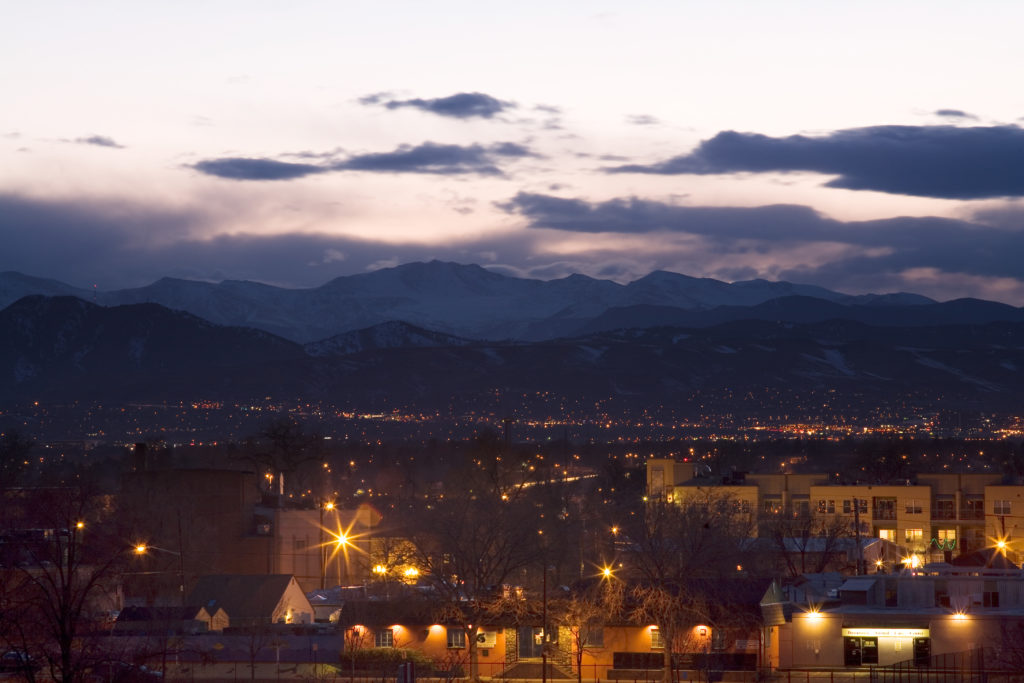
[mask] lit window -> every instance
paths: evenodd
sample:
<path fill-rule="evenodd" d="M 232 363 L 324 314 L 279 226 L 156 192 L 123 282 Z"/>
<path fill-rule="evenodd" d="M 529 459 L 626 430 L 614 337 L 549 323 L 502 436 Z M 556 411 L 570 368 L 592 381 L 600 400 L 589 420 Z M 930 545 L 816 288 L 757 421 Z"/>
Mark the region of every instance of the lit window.
<path fill-rule="evenodd" d="M 891 529 L 878 529 L 878 538 L 891 542 L 895 542 L 895 530 Z"/>
<path fill-rule="evenodd" d="M 908 543 L 921 543 L 923 539 L 923 530 L 919 528 L 907 528 L 905 531 L 905 541 Z"/>
<path fill-rule="evenodd" d="M 663 649 L 664 645 L 660 631 L 658 628 L 653 628 L 650 630 L 651 638 L 651 649 Z"/>
<path fill-rule="evenodd" d="M 458 628 L 449 628 L 447 631 L 447 648 L 452 649 L 462 649 L 466 647 L 466 633 L 464 629 Z"/>
<path fill-rule="evenodd" d="M 392 629 L 383 629 L 375 631 L 375 647 L 394 647 L 394 637 Z"/>
<path fill-rule="evenodd" d="M 590 626 L 584 629 L 583 638 L 583 645 L 586 647 L 590 647 L 597 648 L 604 647 L 603 628 L 598 626 Z"/>
<path fill-rule="evenodd" d="M 942 541 L 955 541 L 957 537 L 956 529 L 937 529 L 936 534 L 937 538 Z"/>

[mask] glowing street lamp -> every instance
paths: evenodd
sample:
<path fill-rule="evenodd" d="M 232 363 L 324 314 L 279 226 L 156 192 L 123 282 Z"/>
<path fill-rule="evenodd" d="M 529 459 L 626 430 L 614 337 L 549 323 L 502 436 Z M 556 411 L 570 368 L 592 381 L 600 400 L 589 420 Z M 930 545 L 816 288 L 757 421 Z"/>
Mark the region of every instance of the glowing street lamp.
<path fill-rule="evenodd" d="M 338 549 L 350 547 L 353 545 L 352 544 L 348 535 L 345 531 L 340 531 L 336 533 L 331 532 L 331 535 L 335 538 L 331 541 Z"/>
<path fill-rule="evenodd" d="M 166 553 L 178 557 L 179 590 L 182 606 L 185 607 L 184 582 L 184 558 L 182 553 L 164 548 L 144 543 L 137 543 L 133 548 L 133 552 L 138 556 L 148 555 L 150 551 L 156 551 Z"/>

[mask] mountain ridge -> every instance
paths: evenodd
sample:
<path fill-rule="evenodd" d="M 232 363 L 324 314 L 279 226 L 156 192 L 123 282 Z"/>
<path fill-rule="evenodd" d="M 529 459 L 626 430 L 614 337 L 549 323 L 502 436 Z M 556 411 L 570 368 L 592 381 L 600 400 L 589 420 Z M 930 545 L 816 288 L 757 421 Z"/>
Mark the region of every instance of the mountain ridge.
<path fill-rule="evenodd" d="M 227 280 L 216 283 L 165 277 L 141 288 L 92 292 L 61 283 L 11 272 L 0 273 L 0 309 L 29 294 L 71 295 L 106 306 L 155 302 L 173 310 L 182 310 L 220 325 L 254 327 L 299 343 L 312 343 L 397 320 L 419 328 L 466 339 L 538 341 L 609 328 L 610 320 L 632 307 L 656 307 L 647 312 L 664 311 L 667 319 L 641 315 L 642 308 L 633 309 L 631 325 L 651 326 L 671 322 L 690 324 L 712 324 L 732 319 L 763 319 L 767 302 L 776 301 L 777 319 L 806 316 L 788 297 L 801 297 L 838 306 L 834 314 L 884 325 L 927 317 L 915 308 L 945 304 L 911 293 L 848 295 L 812 285 L 752 280 L 729 283 L 659 270 L 625 284 L 578 274 L 551 280 L 511 277 L 474 264 L 435 261 L 416 262 L 366 273 L 338 277 L 314 288 L 291 289 L 245 280 Z M 950 322 L 1016 319 L 1022 309 L 980 300 L 942 308 Z"/>
<path fill-rule="evenodd" d="M 1024 409 L 1024 322 L 994 322 L 970 325 L 881 327 L 839 318 L 803 324 L 765 320 L 735 320 L 704 328 L 668 326 L 614 330 L 544 341 L 475 341 L 448 337 L 398 321 L 345 336 L 321 348 L 309 348 L 257 329 L 221 326 L 153 303 L 103 307 L 74 297 L 27 297 L 0 311 L 0 400 L 120 401 L 222 399 L 246 400 L 273 395 L 379 409 L 413 406 L 432 414 L 479 408 L 479 402 L 503 395 L 511 411 L 541 396 L 558 396 L 585 407 L 613 400 L 628 409 L 709 410 L 717 404 L 726 411 L 776 411 L 829 401 L 872 407 L 900 400 L 931 408 L 965 406 L 980 410 Z"/>

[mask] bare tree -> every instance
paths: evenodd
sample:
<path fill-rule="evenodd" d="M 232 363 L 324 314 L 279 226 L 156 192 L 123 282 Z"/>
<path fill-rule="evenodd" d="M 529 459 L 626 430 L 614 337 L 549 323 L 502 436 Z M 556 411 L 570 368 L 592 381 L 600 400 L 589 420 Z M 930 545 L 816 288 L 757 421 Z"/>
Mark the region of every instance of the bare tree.
<path fill-rule="evenodd" d="M 489 448 L 472 453 L 460 469 L 449 474 L 446 492 L 437 498 L 419 501 L 409 512 L 407 525 L 421 577 L 435 588 L 444 603 L 443 618 L 462 627 L 467 634 L 470 680 L 478 680 L 477 633 L 504 598 L 503 585 L 517 572 L 538 558 L 539 518 L 537 509 L 527 499 L 526 474 L 528 469 L 504 459 L 503 455 Z M 484 442 L 486 448 L 494 445 Z"/>
<path fill-rule="evenodd" d="M 285 476 L 284 485 L 295 492 L 311 488 L 319 489 L 323 481 L 323 472 L 318 468 L 324 457 L 323 440 L 322 435 L 307 431 L 303 423 L 290 414 L 283 414 L 266 425 L 255 438 L 248 440 L 236 457 L 249 462 L 261 472 L 276 477 Z M 324 495 L 327 491 L 315 491 L 319 495 Z"/>
<path fill-rule="evenodd" d="M 88 669 L 110 659 L 102 641 L 108 632 L 98 617 L 115 606 L 120 574 L 129 556 L 129 548 L 119 530 L 111 497 L 94 494 L 83 486 L 7 492 L 4 509 L 7 514 L 16 509 L 22 512 L 17 524 L 11 519 L 4 525 L 6 559 L 0 587 L 0 638 L 8 648 L 29 653 L 46 671 L 46 677 L 58 681 L 79 681 Z"/>
<path fill-rule="evenodd" d="M 794 577 L 810 572 L 815 573 L 825 571 L 839 556 L 842 539 L 852 537 L 851 520 L 842 516 L 819 514 L 805 509 L 790 513 L 768 514 L 762 517 L 760 526 L 761 536 L 770 540 L 775 551 L 773 555 L 783 563 L 789 576 Z"/>
<path fill-rule="evenodd" d="M 582 683 L 583 673 L 583 660 L 586 654 L 597 652 L 603 649 L 603 645 L 598 643 L 598 635 L 603 633 L 604 626 L 621 613 L 623 605 L 623 584 L 614 578 L 606 578 L 598 583 L 580 587 L 567 597 L 557 599 L 548 607 L 555 621 L 569 636 L 571 654 L 578 682 Z"/>
<path fill-rule="evenodd" d="M 628 538 L 628 570 L 637 580 L 631 595 L 633 605 L 632 618 L 656 624 L 664 647 L 664 682 L 672 681 L 673 656 L 687 628 L 699 623 L 710 623 L 716 615 L 724 614 L 719 608 L 727 596 L 719 589 L 725 580 L 743 571 L 753 525 L 749 513 L 744 512 L 735 497 L 714 489 L 695 489 L 692 495 L 676 503 L 658 501 L 649 503 L 641 515 L 632 516 L 624 529 Z"/>

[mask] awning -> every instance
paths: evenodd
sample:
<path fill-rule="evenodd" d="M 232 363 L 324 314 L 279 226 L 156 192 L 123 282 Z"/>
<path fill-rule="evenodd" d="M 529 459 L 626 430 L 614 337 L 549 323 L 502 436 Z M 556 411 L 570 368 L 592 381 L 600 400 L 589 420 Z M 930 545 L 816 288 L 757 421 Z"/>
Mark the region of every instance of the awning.
<path fill-rule="evenodd" d="M 839 591 L 867 591 L 873 588 L 877 579 L 875 578 L 852 578 L 847 580 L 840 586 Z"/>
<path fill-rule="evenodd" d="M 842 620 L 842 628 L 874 628 L 929 629 L 931 620 L 919 616 L 907 615 L 861 614 L 844 614 Z"/>

